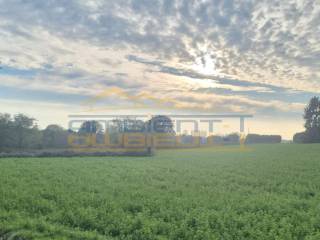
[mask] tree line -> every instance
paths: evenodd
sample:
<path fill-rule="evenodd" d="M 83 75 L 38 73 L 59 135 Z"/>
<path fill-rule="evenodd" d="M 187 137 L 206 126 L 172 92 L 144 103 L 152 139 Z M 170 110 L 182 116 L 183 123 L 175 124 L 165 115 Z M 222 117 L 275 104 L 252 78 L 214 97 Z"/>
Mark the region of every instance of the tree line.
<path fill-rule="evenodd" d="M 112 136 L 116 139 L 119 133 L 152 132 L 175 134 L 173 127 L 173 123 L 170 118 L 163 116 L 155 116 L 151 119 L 145 122 L 140 120 L 128 119 L 116 119 L 110 122 L 110 124 L 104 128 L 98 121 L 90 120 L 83 122 L 78 130 L 65 129 L 58 125 L 53 124 L 48 126 L 43 130 L 39 129 L 35 119 L 23 114 L 19 114 L 12 116 L 6 113 L 0 113 L 0 151 L 6 150 L 23 149 L 38 149 L 61 148 L 68 148 L 68 138 L 69 134 L 97 134 L 98 137 L 102 135 L 107 131 Z"/>
<path fill-rule="evenodd" d="M 96 121 L 87 121 L 82 124 L 78 131 L 67 130 L 60 126 L 54 124 L 47 126 L 44 130 L 40 130 L 35 119 L 23 114 L 12 115 L 5 113 L 0 113 L 0 150 L 13 149 L 34 149 L 57 148 L 64 148 L 68 147 L 68 136 L 70 133 L 83 134 L 102 134 L 107 130 L 110 135 L 114 134 L 115 136 L 120 133 L 137 132 L 153 132 L 175 134 L 173 127 L 173 123 L 170 118 L 163 116 L 155 116 L 151 119 L 145 122 L 140 120 L 126 119 L 115 119 L 104 130 L 100 123 Z M 297 143 L 320 143 L 320 101 L 319 97 L 313 97 L 305 109 L 303 117 L 305 121 L 305 131 L 294 135 L 293 141 Z M 277 135 L 273 136 L 249 134 L 246 139 L 246 144 L 255 143 L 277 143 L 281 142 L 281 136 Z M 217 135 L 216 139 L 221 142 L 238 142 L 240 137 L 233 134 L 223 137 Z"/>
<path fill-rule="evenodd" d="M 102 144 L 104 140 L 104 136 L 105 132 L 108 132 L 111 142 L 115 144 L 119 141 L 119 134 L 124 133 L 150 133 L 154 132 L 159 133 L 164 133 L 172 135 L 176 135 L 173 122 L 168 116 L 153 116 L 150 120 L 146 121 L 131 119 L 115 119 L 107 123 L 107 126 L 103 126 L 99 121 L 89 120 L 82 123 L 79 129 L 75 130 L 65 129 L 58 125 L 53 124 L 48 126 L 43 130 L 40 130 L 37 125 L 36 120 L 23 114 L 19 114 L 12 116 L 8 114 L 0 114 L 0 151 L 8 150 L 31 149 L 58 149 L 69 148 L 68 138 L 70 134 L 83 135 L 92 134 L 96 135 L 97 141 Z M 249 134 L 244 142 L 248 144 L 257 143 L 281 143 L 281 136 L 270 136 L 253 134 Z M 240 137 L 238 133 L 234 133 L 223 136 L 214 136 L 214 142 L 217 144 L 229 145 L 240 144 Z M 181 140 L 185 143 L 192 142 L 192 136 L 183 134 Z M 207 139 L 200 140 L 206 141 Z"/>
<path fill-rule="evenodd" d="M 23 114 L 19 114 L 12 116 L 9 114 L 0 114 L 0 150 L 13 149 L 31 149 L 52 148 L 56 148 L 63 147 L 67 146 L 67 141 L 68 131 L 57 125 L 51 125 L 47 126 L 44 130 L 40 130 L 37 124 L 35 119 Z"/>

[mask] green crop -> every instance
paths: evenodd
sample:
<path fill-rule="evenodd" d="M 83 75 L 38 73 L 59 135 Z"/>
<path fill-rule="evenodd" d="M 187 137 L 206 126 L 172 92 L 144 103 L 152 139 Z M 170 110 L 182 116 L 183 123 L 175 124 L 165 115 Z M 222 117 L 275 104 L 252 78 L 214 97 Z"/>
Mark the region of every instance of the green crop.
<path fill-rule="evenodd" d="M 308 145 L 281 144 L 277 145 L 253 145 L 254 151 L 241 152 L 237 151 L 217 151 L 210 149 L 169 150 L 159 151 L 152 157 L 115 157 L 0 159 L 0 239 L 188 239 L 192 240 L 219 239 L 257 239 L 261 240 L 280 239 L 288 240 L 295 239 L 320 239 L 320 144 Z"/>

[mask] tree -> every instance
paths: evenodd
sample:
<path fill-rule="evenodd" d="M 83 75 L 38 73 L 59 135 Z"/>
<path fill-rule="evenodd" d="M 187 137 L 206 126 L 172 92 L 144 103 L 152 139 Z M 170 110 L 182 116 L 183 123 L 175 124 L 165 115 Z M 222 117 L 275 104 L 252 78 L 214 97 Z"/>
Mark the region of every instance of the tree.
<path fill-rule="evenodd" d="M 304 114 L 306 134 L 306 139 L 304 140 L 311 143 L 320 142 L 320 99 L 317 97 L 313 97 L 310 101 L 308 105 L 305 109 Z"/>
<path fill-rule="evenodd" d="M 145 124 L 142 120 L 130 119 L 125 119 L 122 121 L 123 127 L 123 132 L 127 133 L 131 133 L 144 132 L 145 128 Z"/>
<path fill-rule="evenodd" d="M 106 128 L 109 138 L 110 142 L 113 144 L 118 144 L 120 141 L 121 134 L 126 133 L 141 133 L 145 132 L 145 122 L 141 120 L 126 118 L 122 119 L 115 119 L 109 122 L 108 123 L 107 130 Z"/>
<path fill-rule="evenodd" d="M 320 99 L 317 97 L 313 97 L 310 101 L 308 105 L 305 109 L 304 116 L 305 121 L 306 119 L 305 126 L 306 130 L 310 130 L 311 129 L 316 128 L 320 129 Z"/>
<path fill-rule="evenodd" d="M 12 130 L 12 120 L 10 114 L 6 114 L 0 114 L 0 148 L 5 148 L 10 147 L 10 140 L 11 136 L 10 134 Z"/>
<path fill-rule="evenodd" d="M 92 120 L 88 121 L 86 121 L 83 123 L 82 124 L 78 132 L 78 133 L 83 134 L 96 134 L 101 133 L 103 132 L 103 128 L 101 124 L 98 121 Z"/>
<path fill-rule="evenodd" d="M 47 126 L 45 130 L 43 130 L 42 139 L 42 143 L 44 147 L 49 148 L 60 148 L 67 147 L 68 142 L 67 141 L 68 136 L 68 132 L 61 127 L 61 126 L 52 124 L 54 125 L 51 125 Z"/>
<path fill-rule="evenodd" d="M 126 118 L 124 119 L 115 119 L 109 122 L 108 125 L 107 129 L 109 133 L 135 133 L 144 132 L 145 130 L 145 122 L 144 122 L 141 120 Z"/>
<path fill-rule="evenodd" d="M 149 132 L 164 133 L 176 134 L 173 128 L 174 126 L 172 121 L 169 117 L 165 116 L 160 115 L 156 116 L 155 116 L 147 122 L 147 128 Z"/>
<path fill-rule="evenodd" d="M 296 143 L 306 143 L 308 141 L 306 132 L 298 132 L 300 133 L 296 133 L 293 137 L 293 142 Z"/>
<path fill-rule="evenodd" d="M 13 125 L 13 130 L 12 132 L 14 137 L 16 141 L 16 147 L 18 148 L 22 148 L 27 147 L 31 145 L 31 140 L 35 140 L 36 139 L 32 139 L 33 136 L 38 138 L 40 136 L 36 136 L 38 129 L 34 119 L 22 114 L 18 114 L 14 116 L 14 117 L 12 125 Z M 29 139 L 30 142 L 28 142 L 28 137 Z"/>

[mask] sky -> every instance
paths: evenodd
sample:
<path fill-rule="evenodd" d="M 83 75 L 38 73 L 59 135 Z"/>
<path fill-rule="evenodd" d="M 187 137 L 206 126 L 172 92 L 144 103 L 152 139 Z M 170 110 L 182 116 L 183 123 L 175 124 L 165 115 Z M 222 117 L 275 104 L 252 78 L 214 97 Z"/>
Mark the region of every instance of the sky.
<path fill-rule="evenodd" d="M 106 0 L 0 0 L 0 112 L 24 113 L 37 119 L 41 128 L 54 122 L 67 127 L 69 114 L 92 113 L 96 114 L 137 113 L 157 114 L 188 113 L 204 114 L 233 113 L 254 114 L 246 125 L 246 132 L 270 134 L 280 134 L 289 140 L 295 132 L 303 131 L 303 111 L 311 96 L 320 96 L 320 2 L 316 0 Z M 222 124 L 219 130 L 227 132 L 228 124 Z"/>

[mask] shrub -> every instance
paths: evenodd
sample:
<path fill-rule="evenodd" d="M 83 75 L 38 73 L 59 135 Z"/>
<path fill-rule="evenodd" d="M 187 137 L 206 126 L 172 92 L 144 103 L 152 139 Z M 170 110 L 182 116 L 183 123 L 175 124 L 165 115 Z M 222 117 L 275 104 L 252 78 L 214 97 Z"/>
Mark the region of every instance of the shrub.
<path fill-rule="evenodd" d="M 306 132 L 299 132 L 301 133 L 296 133 L 293 137 L 293 142 L 296 143 L 306 143 L 307 141 L 307 136 Z"/>
<path fill-rule="evenodd" d="M 281 143 L 282 139 L 280 135 L 266 135 L 252 134 L 248 134 L 246 138 L 245 144 L 263 143 Z"/>

